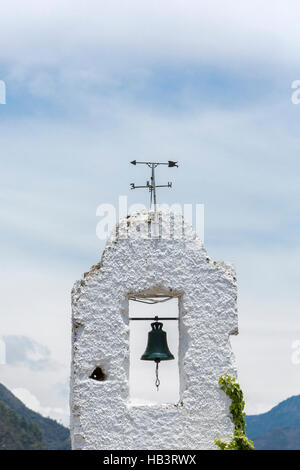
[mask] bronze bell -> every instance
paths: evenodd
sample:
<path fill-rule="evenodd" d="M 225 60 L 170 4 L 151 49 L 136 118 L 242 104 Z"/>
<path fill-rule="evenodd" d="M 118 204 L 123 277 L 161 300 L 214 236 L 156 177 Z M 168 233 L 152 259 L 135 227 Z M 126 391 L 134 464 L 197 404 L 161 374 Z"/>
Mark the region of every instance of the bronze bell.
<path fill-rule="evenodd" d="M 171 360 L 175 358 L 170 351 L 168 347 L 167 340 L 167 336 L 166 332 L 162 330 L 163 323 L 156 321 L 151 324 L 152 330 L 148 334 L 148 341 L 146 349 L 144 353 L 141 357 L 141 360 L 150 360 L 155 361 L 156 365 L 156 379 L 155 384 L 158 392 L 160 382 L 158 375 L 158 366 L 160 361 L 167 360 Z"/>
<path fill-rule="evenodd" d="M 167 336 L 166 332 L 162 330 L 163 323 L 156 321 L 151 324 L 152 330 L 148 334 L 148 341 L 146 349 L 144 353 L 141 357 L 141 360 L 152 360 L 156 362 L 159 362 L 163 360 L 171 360 L 175 358 L 170 351 L 168 347 L 167 340 Z"/>

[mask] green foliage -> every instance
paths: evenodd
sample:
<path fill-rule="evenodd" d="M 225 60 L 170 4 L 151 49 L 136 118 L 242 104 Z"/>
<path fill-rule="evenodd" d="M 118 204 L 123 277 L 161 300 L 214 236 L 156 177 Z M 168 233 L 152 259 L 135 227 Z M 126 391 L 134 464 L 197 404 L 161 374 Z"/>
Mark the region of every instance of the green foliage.
<path fill-rule="evenodd" d="M 12 409 L 0 402 L 0 450 L 45 450 L 46 448 L 42 439 L 42 432 L 36 424 L 28 421 L 23 417 L 19 417 Z"/>
<path fill-rule="evenodd" d="M 70 433 L 68 429 L 52 419 L 44 417 L 37 413 L 29 409 L 7 389 L 4 385 L 0 384 L 0 402 L 1 402 L 13 410 L 19 417 L 23 418 L 28 422 L 35 424 L 41 431 L 44 444 L 48 450 L 68 450 L 71 448 L 70 439 Z"/>
<path fill-rule="evenodd" d="M 253 442 L 247 438 L 245 430 L 245 424 L 246 426 L 244 409 L 245 403 L 243 397 L 243 393 L 239 385 L 234 377 L 228 374 L 220 377 L 219 382 L 220 387 L 232 401 L 232 403 L 229 408 L 232 415 L 233 421 L 235 428 L 232 440 L 228 443 L 216 438 L 215 443 L 221 450 L 254 450 Z"/>

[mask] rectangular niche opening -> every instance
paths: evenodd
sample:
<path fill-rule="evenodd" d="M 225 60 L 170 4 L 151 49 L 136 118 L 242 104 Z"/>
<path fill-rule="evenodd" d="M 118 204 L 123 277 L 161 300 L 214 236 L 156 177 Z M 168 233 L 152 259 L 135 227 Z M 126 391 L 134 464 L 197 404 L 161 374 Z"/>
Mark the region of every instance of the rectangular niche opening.
<path fill-rule="evenodd" d="M 151 329 L 151 321 L 147 320 L 141 320 L 137 321 L 131 320 L 129 322 L 130 334 L 129 394 L 130 398 L 130 403 L 134 405 L 178 403 L 180 395 L 179 388 L 179 365 L 178 361 L 179 341 L 179 320 L 162 320 L 163 325 L 163 329 L 167 334 L 167 341 L 169 348 L 175 359 L 174 360 L 160 361 L 159 366 L 159 374 L 160 384 L 158 392 L 155 385 L 155 371 L 156 363 L 153 361 L 141 360 L 140 358 L 145 351 L 148 339 L 148 333 Z M 165 302 L 152 304 L 147 304 L 129 300 L 129 318 L 154 317 L 179 317 L 179 299 L 175 297 Z M 156 300 L 162 300 L 161 297 Z"/>

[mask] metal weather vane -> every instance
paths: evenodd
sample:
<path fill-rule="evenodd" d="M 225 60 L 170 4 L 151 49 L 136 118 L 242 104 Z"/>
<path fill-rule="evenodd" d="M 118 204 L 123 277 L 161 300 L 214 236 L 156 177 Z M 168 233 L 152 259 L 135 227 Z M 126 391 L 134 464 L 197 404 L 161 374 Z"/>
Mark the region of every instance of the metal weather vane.
<path fill-rule="evenodd" d="M 131 183 L 131 189 L 145 188 L 149 189 L 150 195 L 150 208 L 154 207 L 154 211 L 156 212 L 157 205 L 156 190 L 158 188 L 166 187 L 171 188 L 173 183 L 169 182 L 165 185 L 156 185 L 155 178 L 155 169 L 160 165 L 166 165 L 169 167 L 178 167 L 178 162 L 171 161 L 165 162 L 141 162 L 134 160 L 130 163 L 134 165 L 140 164 L 147 165 L 151 170 L 151 177 L 150 182 L 147 180 L 146 185 L 142 186 L 136 186 L 135 183 Z"/>

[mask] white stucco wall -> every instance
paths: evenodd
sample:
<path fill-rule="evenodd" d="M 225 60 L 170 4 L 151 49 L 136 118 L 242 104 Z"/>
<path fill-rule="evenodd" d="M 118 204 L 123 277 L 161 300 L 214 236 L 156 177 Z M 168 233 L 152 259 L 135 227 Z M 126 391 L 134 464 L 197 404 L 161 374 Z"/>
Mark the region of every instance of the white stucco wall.
<path fill-rule="evenodd" d="M 168 236 L 168 220 L 164 217 L 159 229 L 153 218 L 153 213 L 144 211 L 122 220 L 107 244 L 100 262 L 75 283 L 72 293 L 73 328 L 72 347 L 71 396 L 71 433 L 73 449 L 214 449 L 214 438 L 228 439 L 233 432 L 233 425 L 229 411 L 230 401 L 218 386 L 218 377 L 227 372 L 237 375 L 228 335 L 237 334 L 237 291 L 235 273 L 231 265 L 210 260 L 201 242 L 188 224 L 183 224 L 181 215 L 171 214 L 171 238 L 162 238 Z M 129 401 L 129 338 L 128 295 L 136 293 L 147 296 L 161 294 L 179 297 L 179 345 L 180 403 L 160 405 L 132 405 Z M 96 366 L 100 366 L 107 376 L 105 381 L 96 381 L 88 378 Z M 149 229 L 156 229 L 154 238 L 148 238 Z"/>

